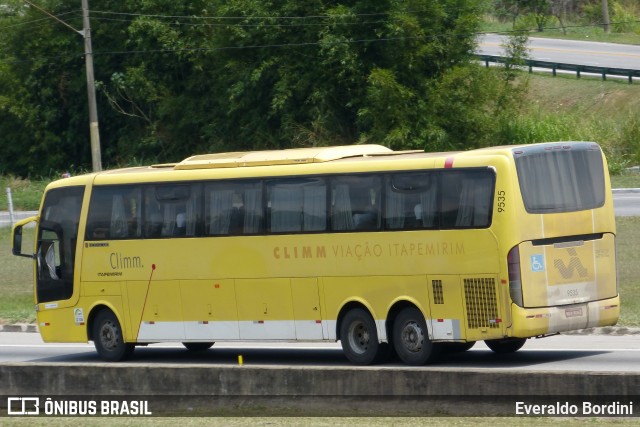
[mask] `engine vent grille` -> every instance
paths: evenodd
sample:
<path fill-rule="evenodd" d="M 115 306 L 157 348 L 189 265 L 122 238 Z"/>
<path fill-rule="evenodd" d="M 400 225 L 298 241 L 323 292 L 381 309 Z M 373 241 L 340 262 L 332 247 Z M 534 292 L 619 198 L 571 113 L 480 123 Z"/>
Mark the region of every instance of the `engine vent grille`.
<path fill-rule="evenodd" d="M 499 328 L 498 311 L 495 284 L 495 279 L 491 278 L 463 278 L 465 296 L 465 300 L 468 328 L 472 329 L 483 328 Z"/>
<path fill-rule="evenodd" d="M 444 297 L 443 293 L 442 280 L 432 280 L 433 296 L 434 304 L 444 304 Z"/>

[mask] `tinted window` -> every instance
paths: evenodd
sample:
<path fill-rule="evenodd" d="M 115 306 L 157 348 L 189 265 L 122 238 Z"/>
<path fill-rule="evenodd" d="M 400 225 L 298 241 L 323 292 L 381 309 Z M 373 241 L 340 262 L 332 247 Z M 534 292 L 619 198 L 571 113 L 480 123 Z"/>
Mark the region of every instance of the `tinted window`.
<path fill-rule="evenodd" d="M 484 228 L 490 226 L 493 191 L 495 176 L 490 169 L 456 169 L 447 171 L 409 172 L 374 175 L 369 174 L 271 179 L 264 182 L 259 180 L 101 186 L 94 187 L 87 221 L 86 240 L 93 240 L 248 235 L 271 233 L 296 233 L 338 231 L 412 230 L 419 229 Z"/>
<path fill-rule="evenodd" d="M 491 212 L 494 182 L 494 173 L 489 170 L 453 170 L 441 172 L 441 183 L 440 228 L 487 228 L 491 222 Z"/>
<path fill-rule="evenodd" d="M 142 192 L 140 186 L 110 186 L 106 187 L 94 187 L 92 194 L 87 223 L 86 240 L 99 240 L 122 239 L 138 238 L 142 236 Z"/>
<path fill-rule="evenodd" d="M 381 228 L 381 176 L 361 175 L 351 176 L 336 177 L 331 180 L 331 216 L 332 230 L 339 231 L 362 230 L 376 230 Z"/>
<path fill-rule="evenodd" d="M 200 184 L 164 184 L 154 185 L 96 186 L 93 190 L 87 222 L 86 240 L 102 240 L 148 238 L 158 238 L 188 236 L 195 236 L 197 232 L 199 213 L 199 199 Z"/>
<path fill-rule="evenodd" d="M 388 176 L 385 188 L 385 228 L 390 230 L 421 229 L 485 228 L 490 225 L 492 201 L 495 178 L 494 173 L 487 169 L 459 169 L 443 171 L 399 173 Z"/>
<path fill-rule="evenodd" d="M 549 213 L 566 212 L 592 209 L 603 206 L 605 200 L 604 183 L 604 169 L 601 151 L 597 145 L 590 143 L 573 143 L 569 145 L 554 147 L 534 147 L 515 150 L 514 155 L 520 187 L 527 212 L 535 213 Z"/>
<path fill-rule="evenodd" d="M 75 256 L 79 221 L 84 191 L 84 187 L 68 187 L 47 191 L 43 205 L 42 214 L 38 229 L 36 285 L 37 301 L 43 302 L 67 299 L 72 297 Z"/>
<path fill-rule="evenodd" d="M 433 228 L 437 226 L 438 196 L 438 180 L 436 172 L 421 173 L 403 173 L 390 175 L 387 180 L 385 191 L 385 227 L 391 230 Z"/>
<path fill-rule="evenodd" d="M 269 231 L 274 233 L 289 232 L 303 232 L 324 231 L 327 227 L 327 194 L 325 181 L 321 179 L 285 179 L 270 181 L 267 187 L 267 205 L 269 209 Z"/>
<path fill-rule="evenodd" d="M 145 237 L 152 238 L 195 236 L 197 231 L 199 208 L 199 200 L 200 184 L 163 184 L 161 185 L 150 185 L 144 187 L 144 223 L 143 232 Z"/>
<path fill-rule="evenodd" d="M 264 226 L 263 190 L 261 182 L 247 181 L 243 182 L 225 182 L 205 184 L 204 188 L 205 202 L 205 235 L 225 235 L 258 234 L 263 232 Z"/>

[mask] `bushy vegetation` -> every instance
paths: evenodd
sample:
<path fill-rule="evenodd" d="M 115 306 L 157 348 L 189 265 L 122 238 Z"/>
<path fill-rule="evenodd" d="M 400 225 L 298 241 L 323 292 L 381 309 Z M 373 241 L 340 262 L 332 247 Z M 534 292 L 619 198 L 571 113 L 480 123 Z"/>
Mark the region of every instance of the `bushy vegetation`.
<path fill-rule="evenodd" d="M 603 31 L 640 35 L 640 4 L 635 0 L 493 0 L 492 12 L 489 16 L 488 23 L 498 24 L 502 30 L 520 28 L 526 28 L 541 33 L 549 32 L 553 33 L 562 32 L 565 36 L 569 33 L 581 35 L 588 35 L 599 34 Z M 603 15 L 603 9 L 607 7 L 610 26 L 605 27 L 606 19 Z"/>
<path fill-rule="evenodd" d="M 487 74 L 474 72 L 470 62 L 486 2 L 471 0 L 426 0 L 373 2 L 366 0 L 316 2 L 289 0 L 274 3 L 257 0 L 117 0 L 92 0 L 92 34 L 103 159 L 107 167 L 135 161 L 144 163 L 174 161 L 196 153 L 218 151 L 369 142 L 381 143 L 395 148 L 412 147 L 428 148 L 440 143 L 440 136 L 449 132 L 434 119 L 433 99 L 442 97 L 440 83 L 467 66 L 466 75 Z M 44 16 L 40 10 L 9 0 L 0 19 L 0 104 L 0 173 L 22 176 L 89 167 L 90 157 L 82 39 L 70 29 Z M 76 0 L 49 0 L 45 7 L 75 28 L 82 28 Z M 455 141 L 462 147 L 474 141 Z"/>
<path fill-rule="evenodd" d="M 104 167 L 177 161 L 196 153 L 271 148 L 379 142 L 395 149 L 458 150 L 501 144 L 526 143 L 560 139 L 584 139 L 601 141 L 610 158 L 612 172 L 640 162 L 638 109 L 626 108 L 627 116 L 603 120 L 588 110 L 553 112 L 546 107 L 531 108 L 531 99 L 540 94 L 527 75 L 511 69 L 486 69 L 473 61 L 476 33 L 489 22 L 506 29 L 543 29 L 576 26 L 602 32 L 602 0 L 428 0 L 372 2 L 367 0 L 341 2 L 229 0 L 91 0 L 91 19 L 103 161 Z M 74 173 L 89 170 L 91 165 L 82 37 L 19 0 L 7 0 L 0 4 L 0 127 L 0 175 L 53 178 L 66 171 Z M 613 31 L 637 32 L 640 8 L 635 0 L 608 0 Z M 82 25 L 77 0 L 54 0 L 46 2 L 46 9 L 78 30 Z M 523 33 L 514 35 L 511 46 L 515 62 L 522 56 Z"/>

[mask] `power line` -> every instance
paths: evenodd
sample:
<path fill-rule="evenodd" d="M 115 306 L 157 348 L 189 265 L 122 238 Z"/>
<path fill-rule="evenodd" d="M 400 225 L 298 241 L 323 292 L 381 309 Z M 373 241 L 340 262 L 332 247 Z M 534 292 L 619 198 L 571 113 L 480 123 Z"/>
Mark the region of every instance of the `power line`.
<path fill-rule="evenodd" d="M 82 33 L 82 31 L 76 29 L 72 26 L 66 22 L 60 19 L 55 15 L 52 14 L 38 5 L 36 5 L 28 0 L 22 0 L 27 4 L 43 13 L 56 21 L 72 30 L 77 33 Z"/>
<path fill-rule="evenodd" d="M 198 27 L 215 27 L 226 28 L 230 27 L 265 28 L 270 28 L 274 27 L 278 28 L 295 27 L 322 27 L 327 26 L 327 22 L 305 23 L 291 23 L 275 24 L 255 23 L 257 24 L 239 23 L 232 24 L 224 23 L 192 23 L 175 21 L 173 22 L 166 22 L 165 25 L 175 26 Z M 397 20 L 379 20 L 377 21 L 345 22 L 339 22 L 331 23 L 331 25 L 346 26 L 375 25 L 394 23 L 400 23 L 403 21 Z M 92 17 L 92 20 L 100 21 L 119 22 L 126 22 L 130 23 L 137 22 L 134 20 L 97 17 Z"/>
<path fill-rule="evenodd" d="M 319 19 L 330 19 L 352 17 L 362 17 L 385 16 L 392 15 L 388 12 L 375 13 L 353 14 L 333 15 L 329 14 L 300 16 L 272 16 L 266 15 L 262 16 L 258 15 L 232 16 L 219 15 L 209 16 L 187 15 L 170 15 L 152 14 L 132 13 L 122 12 L 100 11 L 92 10 L 92 14 L 101 14 L 125 16 L 157 18 L 164 19 L 182 19 L 205 20 L 242 20 L 251 19 L 294 20 Z M 403 13 L 428 13 L 428 11 L 406 11 Z"/>
<path fill-rule="evenodd" d="M 45 23 L 50 24 L 51 22 L 50 17 L 35 19 L 30 21 L 24 22 L 20 22 L 2 27 L 0 27 L 0 30 L 4 31 L 10 29 L 24 26 L 37 23 Z M 72 14 L 76 14 L 80 11 L 71 11 L 53 15 L 57 18 L 67 15 Z M 44 25 L 37 25 L 32 28 L 38 28 Z"/>

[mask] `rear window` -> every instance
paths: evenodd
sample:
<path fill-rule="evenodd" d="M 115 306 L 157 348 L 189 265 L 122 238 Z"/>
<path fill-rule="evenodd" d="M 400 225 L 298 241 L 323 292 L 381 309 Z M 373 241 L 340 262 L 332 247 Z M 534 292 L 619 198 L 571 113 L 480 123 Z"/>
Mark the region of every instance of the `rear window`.
<path fill-rule="evenodd" d="M 604 181 L 604 174 L 602 153 L 598 145 L 593 143 L 567 143 L 556 145 L 546 145 L 514 149 L 514 155 L 520 187 L 526 210 L 531 213 L 552 213 L 569 212 L 593 209 L 603 206 L 605 200 Z"/>

